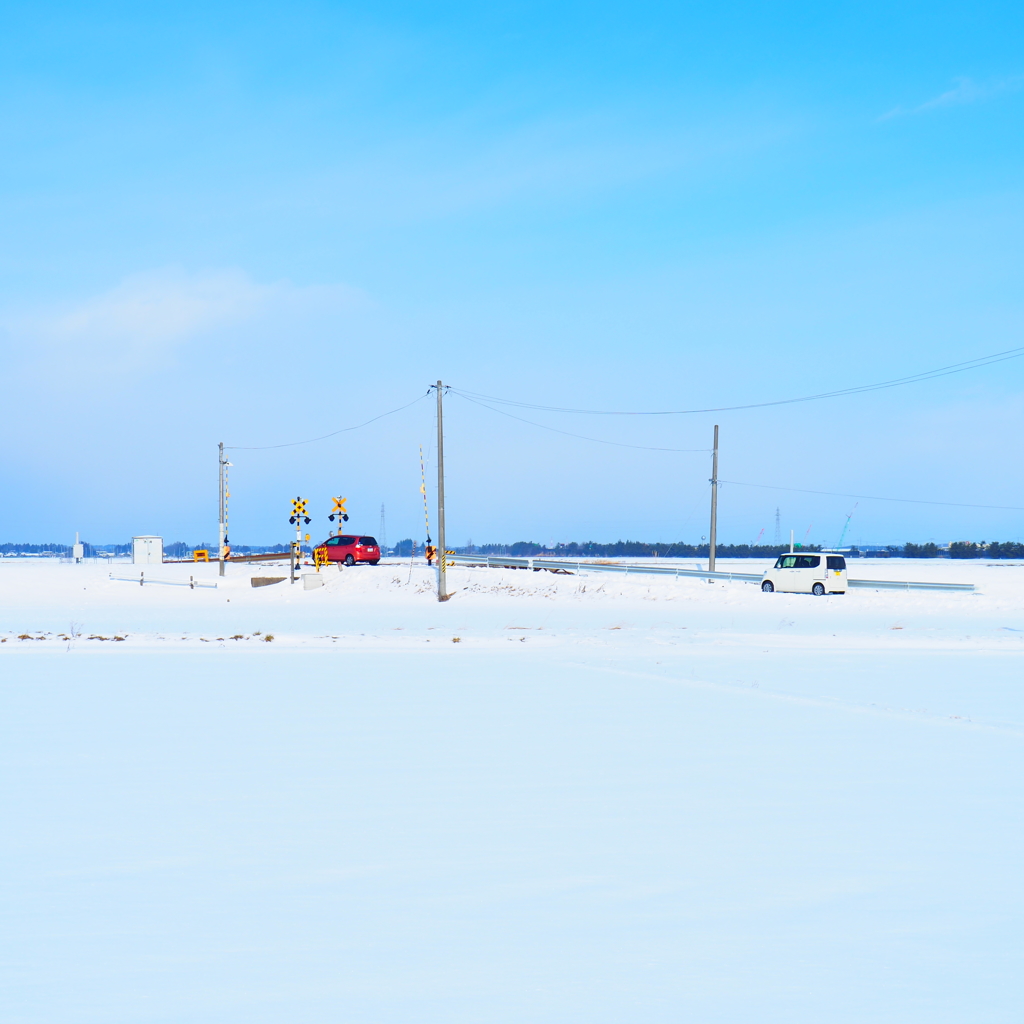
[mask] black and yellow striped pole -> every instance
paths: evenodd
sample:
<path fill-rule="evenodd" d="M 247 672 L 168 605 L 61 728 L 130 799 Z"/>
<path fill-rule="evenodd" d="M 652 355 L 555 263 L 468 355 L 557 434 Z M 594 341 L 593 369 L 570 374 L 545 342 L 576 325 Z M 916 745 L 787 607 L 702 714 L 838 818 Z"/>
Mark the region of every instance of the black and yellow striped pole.
<path fill-rule="evenodd" d="M 420 444 L 419 449 L 421 472 L 421 483 L 420 492 L 422 496 L 424 510 L 425 524 L 425 552 L 429 566 L 432 561 L 433 551 L 434 551 L 430 534 L 428 501 L 425 477 L 425 468 L 423 448 Z M 415 550 L 415 545 L 413 545 L 413 554 Z"/>
<path fill-rule="evenodd" d="M 219 466 L 219 525 L 218 548 L 219 576 L 225 576 L 225 563 L 229 553 L 229 549 L 227 513 L 227 505 L 229 494 L 228 490 L 227 469 L 230 464 L 225 458 L 224 451 L 224 443 L 220 441 L 218 458 Z"/>
<path fill-rule="evenodd" d="M 443 450 L 443 407 L 442 402 L 443 388 L 442 381 L 438 380 L 436 385 L 437 401 L 437 451 L 438 467 L 437 490 L 438 516 L 438 551 L 440 556 L 438 560 L 438 602 L 444 602 L 448 600 L 446 569 L 448 561 L 446 550 L 445 535 L 444 455 Z"/>
<path fill-rule="evenodd" d="M 296 573 L 301 565 L 301 538 L 302 534 L 301 527 L 303 522 L 308 525 L 312 520 L 307 513 L 307 500 L 298 497 L 292 501 L 293 509 L 289 522 L 296 526 L 296 538 L 292 545 L 291 572 L 291 583 L 296 582 Z"/>

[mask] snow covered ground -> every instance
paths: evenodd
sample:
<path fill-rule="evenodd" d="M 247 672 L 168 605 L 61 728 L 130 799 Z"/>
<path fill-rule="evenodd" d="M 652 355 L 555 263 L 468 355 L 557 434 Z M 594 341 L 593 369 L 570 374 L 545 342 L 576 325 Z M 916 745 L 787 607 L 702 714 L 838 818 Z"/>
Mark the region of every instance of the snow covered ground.
<path fill-rule="evenodd" d="M 0 560 L 0 725 L 3 755 L 3 1019 L 18 1022 L 607 1022 L 1001 1022 L 1021 1019 L 1021 802 L 1024 732 L 1024 565 L 1004 563 L 857 559 L 850 576 L 976 583 L 977 594 L 854 590 L 844 596 L 763 595 L 755 586 L 672 579 L 454 568 L 450 603 L 436 604 L 431 571 L 408 563 L 326 571 L 326 586 L 250 586 L 249 577 L 286 574 L 273 566 L 170 565 L 141 567 L 148 578 L 216 581 L 216 590 L 113 582 L 107 573 L 137 577 L 140 567 Z M 764 567 L 728 560 L 740 572 Z"/>

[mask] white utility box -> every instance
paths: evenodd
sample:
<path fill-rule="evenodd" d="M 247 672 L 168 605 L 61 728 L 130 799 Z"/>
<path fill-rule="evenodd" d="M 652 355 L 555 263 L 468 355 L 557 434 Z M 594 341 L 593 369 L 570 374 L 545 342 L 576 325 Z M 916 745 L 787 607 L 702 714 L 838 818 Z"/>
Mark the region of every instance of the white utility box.
<path fill-rule="evenodd" d="M 161 537 L 155 536 L 137 536 L 132 538 L 132 564 L 163 564 L 163 542 Z"/>

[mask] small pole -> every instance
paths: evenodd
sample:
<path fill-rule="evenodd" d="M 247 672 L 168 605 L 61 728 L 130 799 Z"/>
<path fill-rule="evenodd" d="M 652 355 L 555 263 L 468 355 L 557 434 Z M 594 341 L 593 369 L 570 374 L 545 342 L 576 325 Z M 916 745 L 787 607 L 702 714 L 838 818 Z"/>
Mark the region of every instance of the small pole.
<path fill-rule="evenodd" d="M 438 467 L 437 495 L 438 507 L 438 601 L 443 602 L 449 599 L 446 584 L 446 546 L 445 523 L 444 472 L 443 439 L 443 419 L 442 396 L 443 392 L 442 381 L 438 380 L 436 385 L 437 395 L 437 433 Z"/>
<path fill-rule="evenodd" d="M 711 483 L 712 487 L 710 532 L 709 539 L 709 572 L 715 571 L 716 561 L 717 504 L 718 472 L 719 426 L 715 424 L 714 431 L 713 459 Z"/>
<path fill-rule="evenodd" d="M 420 444 L 419 449 L 421 472 L 421 486 L 420 490 L 423 500 L 425 523 L 425 555 L 432 543 L 429 522 L 429 514 L 427 490 L 425 479 L 425 468 L 423 448 Z M 415 554 L 415 541 L 413 541 L 413 554 Z"/>
<path fill-rule="evenodd" d="M 226 504 L 224 444 L 220 441 L 219 446 L 219 570 L 219 576 L 225 576 Z"/>
<path fill-rule="evenodd" d="M 791 554 L 794 552 L 794 530 L 791 529 L 790 545 L 789 550 Z"/>

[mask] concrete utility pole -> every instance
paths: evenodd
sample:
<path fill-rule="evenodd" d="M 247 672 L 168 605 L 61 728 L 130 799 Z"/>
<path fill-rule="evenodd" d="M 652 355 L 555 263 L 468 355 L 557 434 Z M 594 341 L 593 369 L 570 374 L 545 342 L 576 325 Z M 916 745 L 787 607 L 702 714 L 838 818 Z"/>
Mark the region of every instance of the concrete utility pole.
<path fill-rule="evenodd" d="M 717 504 L 718 472 L 719 426 L 715 424 L 714 431 L 713 458 L 711 483 L 712 487 L 710 532 L 709 539 L 709 571 L 715 571 L 716 559 Z"/>
<path fill-rule="evenodd" d="M 226 481 L 226 461 L 224 455 L 224 444 L 220 441 L 219 446 L 219 547 L 218 555 L 219 563 L 219 576 L 225 576 L 226 536 L 226 502 L 227 498 Z"/>
<path fill-rule="evenodd" d="M 444 479 L 443 432 L 442 381 L 438 380 L 436 385 L 437 397 L 437 447 L 438 469 L 437 491 L 438 513 L 438 602 L 447 601 L 449 597 L 446 585 L 446 553 Z"/>

